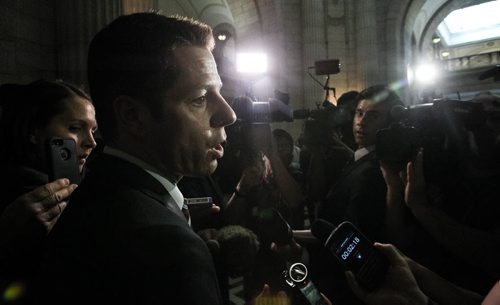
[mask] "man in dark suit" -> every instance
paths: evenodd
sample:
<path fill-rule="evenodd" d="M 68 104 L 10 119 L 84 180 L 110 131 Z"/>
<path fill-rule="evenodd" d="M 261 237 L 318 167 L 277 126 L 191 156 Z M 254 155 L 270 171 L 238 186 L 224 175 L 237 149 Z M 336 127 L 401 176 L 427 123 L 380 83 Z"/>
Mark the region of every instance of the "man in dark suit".
<path fill-rule="evenodd" d="M 358 147 L 354 154 L 354 159 L 343 170 L 337 182 L 331 189 L 325 200 L 320 203 L 318 210 L 318 218 L 322 218 L 334 224 L 347 220 L 355 224 L 367 235 L 375 240 L 384 240 L 385 230 L 385 205 L 386 187 L 375 150 L 376 136 L 378 130 L 389 127 L 392 120 L 390 112 L 394 105 L 403 105 L 398 96 L 386 86 L 376 85 L 363 90 L 358 96 L 353 124 L 353 132 L 355 141 Z"/>
<path fill-rule="evenodd" d="M 322 218 L 336 225 L 347 220 L 354 224 L 373 241 L 385 241 L 386 225 L 385 221 L 386 209 L 386 186 L 375 151 L 376 135 L 377 131 L 388 127 L 392 121 L 390 113 L 393 106 L 402 104 L 398 96 L 386 86 L 376 85 L 363 90 L 357 97 L 356 109 L 353 124 L 353 132 L 355 141 L 358 147 L 354 154 L 354 158 L 344 169 L 324 200 L 320 202 L 317 212 L 317 218 Z M 318 251 L 311 251 L 311 269 L 313 280 L 326 295 L 340 304 L 357 304 L 346 283 L 343 274 L 343 269 L 326 249 L 322 248 Z"/>
<path fill-rule="evenodd" d="M 102 155 L 94 161 L 87 176 L 74 193 L 66 211 L 53 231 L 42 271 L 39 298 L 41 304 L 91 304 L 95 303 L 120 304 L 222 304 L 211 255 L 203 241 L 194 233 L 189 224 L 189 214 L 183 211 L 183 196 L 175 184 L 184 176 L 209 175 L 216 169 L 218 159 L 223 156 L 222 144 L 226 138 L 224 127 L 235 122 L 235 114 L 220 94 L 221 82 L 211 50 L 214 44 L 212 31 L 207 25 L 185 18 L 169 18 L 153 13 L 139 13 L 118 18 L 98 33 L 90 43 L 88 67 L 90 91 L 93 99 L 102 136 L 106 144 Z"/>

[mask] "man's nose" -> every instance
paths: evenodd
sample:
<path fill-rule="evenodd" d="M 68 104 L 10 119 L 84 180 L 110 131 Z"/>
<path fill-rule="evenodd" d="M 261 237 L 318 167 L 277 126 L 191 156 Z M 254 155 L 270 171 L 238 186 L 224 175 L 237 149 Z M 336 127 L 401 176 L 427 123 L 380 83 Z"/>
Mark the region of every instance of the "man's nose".
<path fill-rule="evenodd" d="M 210 121 L 212 127 L 222 127 L 233 124 L 236 120 L 236 115 L 235 113 L 223 97 L 219 95 L 218 100 L 216 104 L 216 109 L 214 114 L 211 119 L 211 123 Z"/>

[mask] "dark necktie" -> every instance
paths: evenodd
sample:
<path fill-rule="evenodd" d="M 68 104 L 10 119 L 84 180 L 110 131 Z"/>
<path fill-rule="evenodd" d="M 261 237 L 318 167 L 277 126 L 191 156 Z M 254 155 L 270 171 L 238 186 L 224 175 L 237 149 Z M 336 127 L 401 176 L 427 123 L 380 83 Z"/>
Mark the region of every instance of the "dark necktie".
<path fill-rule="evenodd" d="M 189 208 L 187 204 L 185 203 L 184 203 L 181 210 L 182 210 L 182 212 L 189 224 L 190 217 Z"/>

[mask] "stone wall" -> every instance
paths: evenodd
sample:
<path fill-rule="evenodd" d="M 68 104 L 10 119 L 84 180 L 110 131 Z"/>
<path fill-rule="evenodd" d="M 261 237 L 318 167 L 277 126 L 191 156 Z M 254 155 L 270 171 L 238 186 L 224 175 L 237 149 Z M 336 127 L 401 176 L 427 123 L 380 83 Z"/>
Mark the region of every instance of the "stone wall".
<path fill-rule="evenodd" d="M 26 83 L 41 78 L 52 78 L 56 76 L 57 57 L 55 35 L 55 11 L 54 0 L 41 0 L 37 1 L 21 0 L 16 1 L 0 1 L 0 10 L 1 14 L 0 23 L 0 83 L 13 82 Z"/>

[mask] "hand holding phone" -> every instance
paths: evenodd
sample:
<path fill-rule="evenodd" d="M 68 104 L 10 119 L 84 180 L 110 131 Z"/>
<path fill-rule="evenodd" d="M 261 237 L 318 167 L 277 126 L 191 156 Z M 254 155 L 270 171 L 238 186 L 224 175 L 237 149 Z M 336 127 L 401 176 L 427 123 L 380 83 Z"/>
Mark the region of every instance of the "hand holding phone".
<path fill-rule="evenodd" d="M 65 178 L 69 179 L 71 184 L 79 184 L 81 180 L 81 176 L 79 171 L 79 167 L 76 150 L 76 142 L 72 139 L 67 138 L 51 137 L 46 143 L 46 156 L 49 180 L 50 182 L 61 178 Z"/>
<path fill-rule="evenodd" d="M 368 290 L 374 290 L 383 282 L 389 266 L 389 262 L 385 255 L 378 250 L 369 239 L 362 234 L 351 222 L 344 222 L 335 228 L 332 224 L 318 218 L 311 228 L 312 234 L 318 238 L 342 264 L 346 269 L 353 272 L 359 284 L 364 288 Z"/>
<path fill-rule="evenodd" d="M 391 267 L 388 271 L 382 284 L 375 290 L 370 291 L 360 286 L 354 274 L 351 271 L 346 273 L 348 284 L 355 295 L 365 304 L 403 304 L 422 305 L 437 304 L 430 299 L 431 295 L 428 296 L 424 294 L 416 280 L 412 270 L 408 263 L 408 260 L 392 245 L 375 243 L 375 247 L 389 260 Z M 454 301 L 449 298 L 458 292 L 452 288 L 447 292 L 443 292 L 446 286 L 442 286 L 438 294 L 433 294 L 433 296 L 444 296 L 444 300 L 448 301 L 449 304 L 454 304 L 463 303 L 459 295 Z M 472 302 L 479 304 L 481 297 Z M 437 282 L 433 282 L 434 288 Z M 454 286 L 447 282 L 447 285 Z"/>

